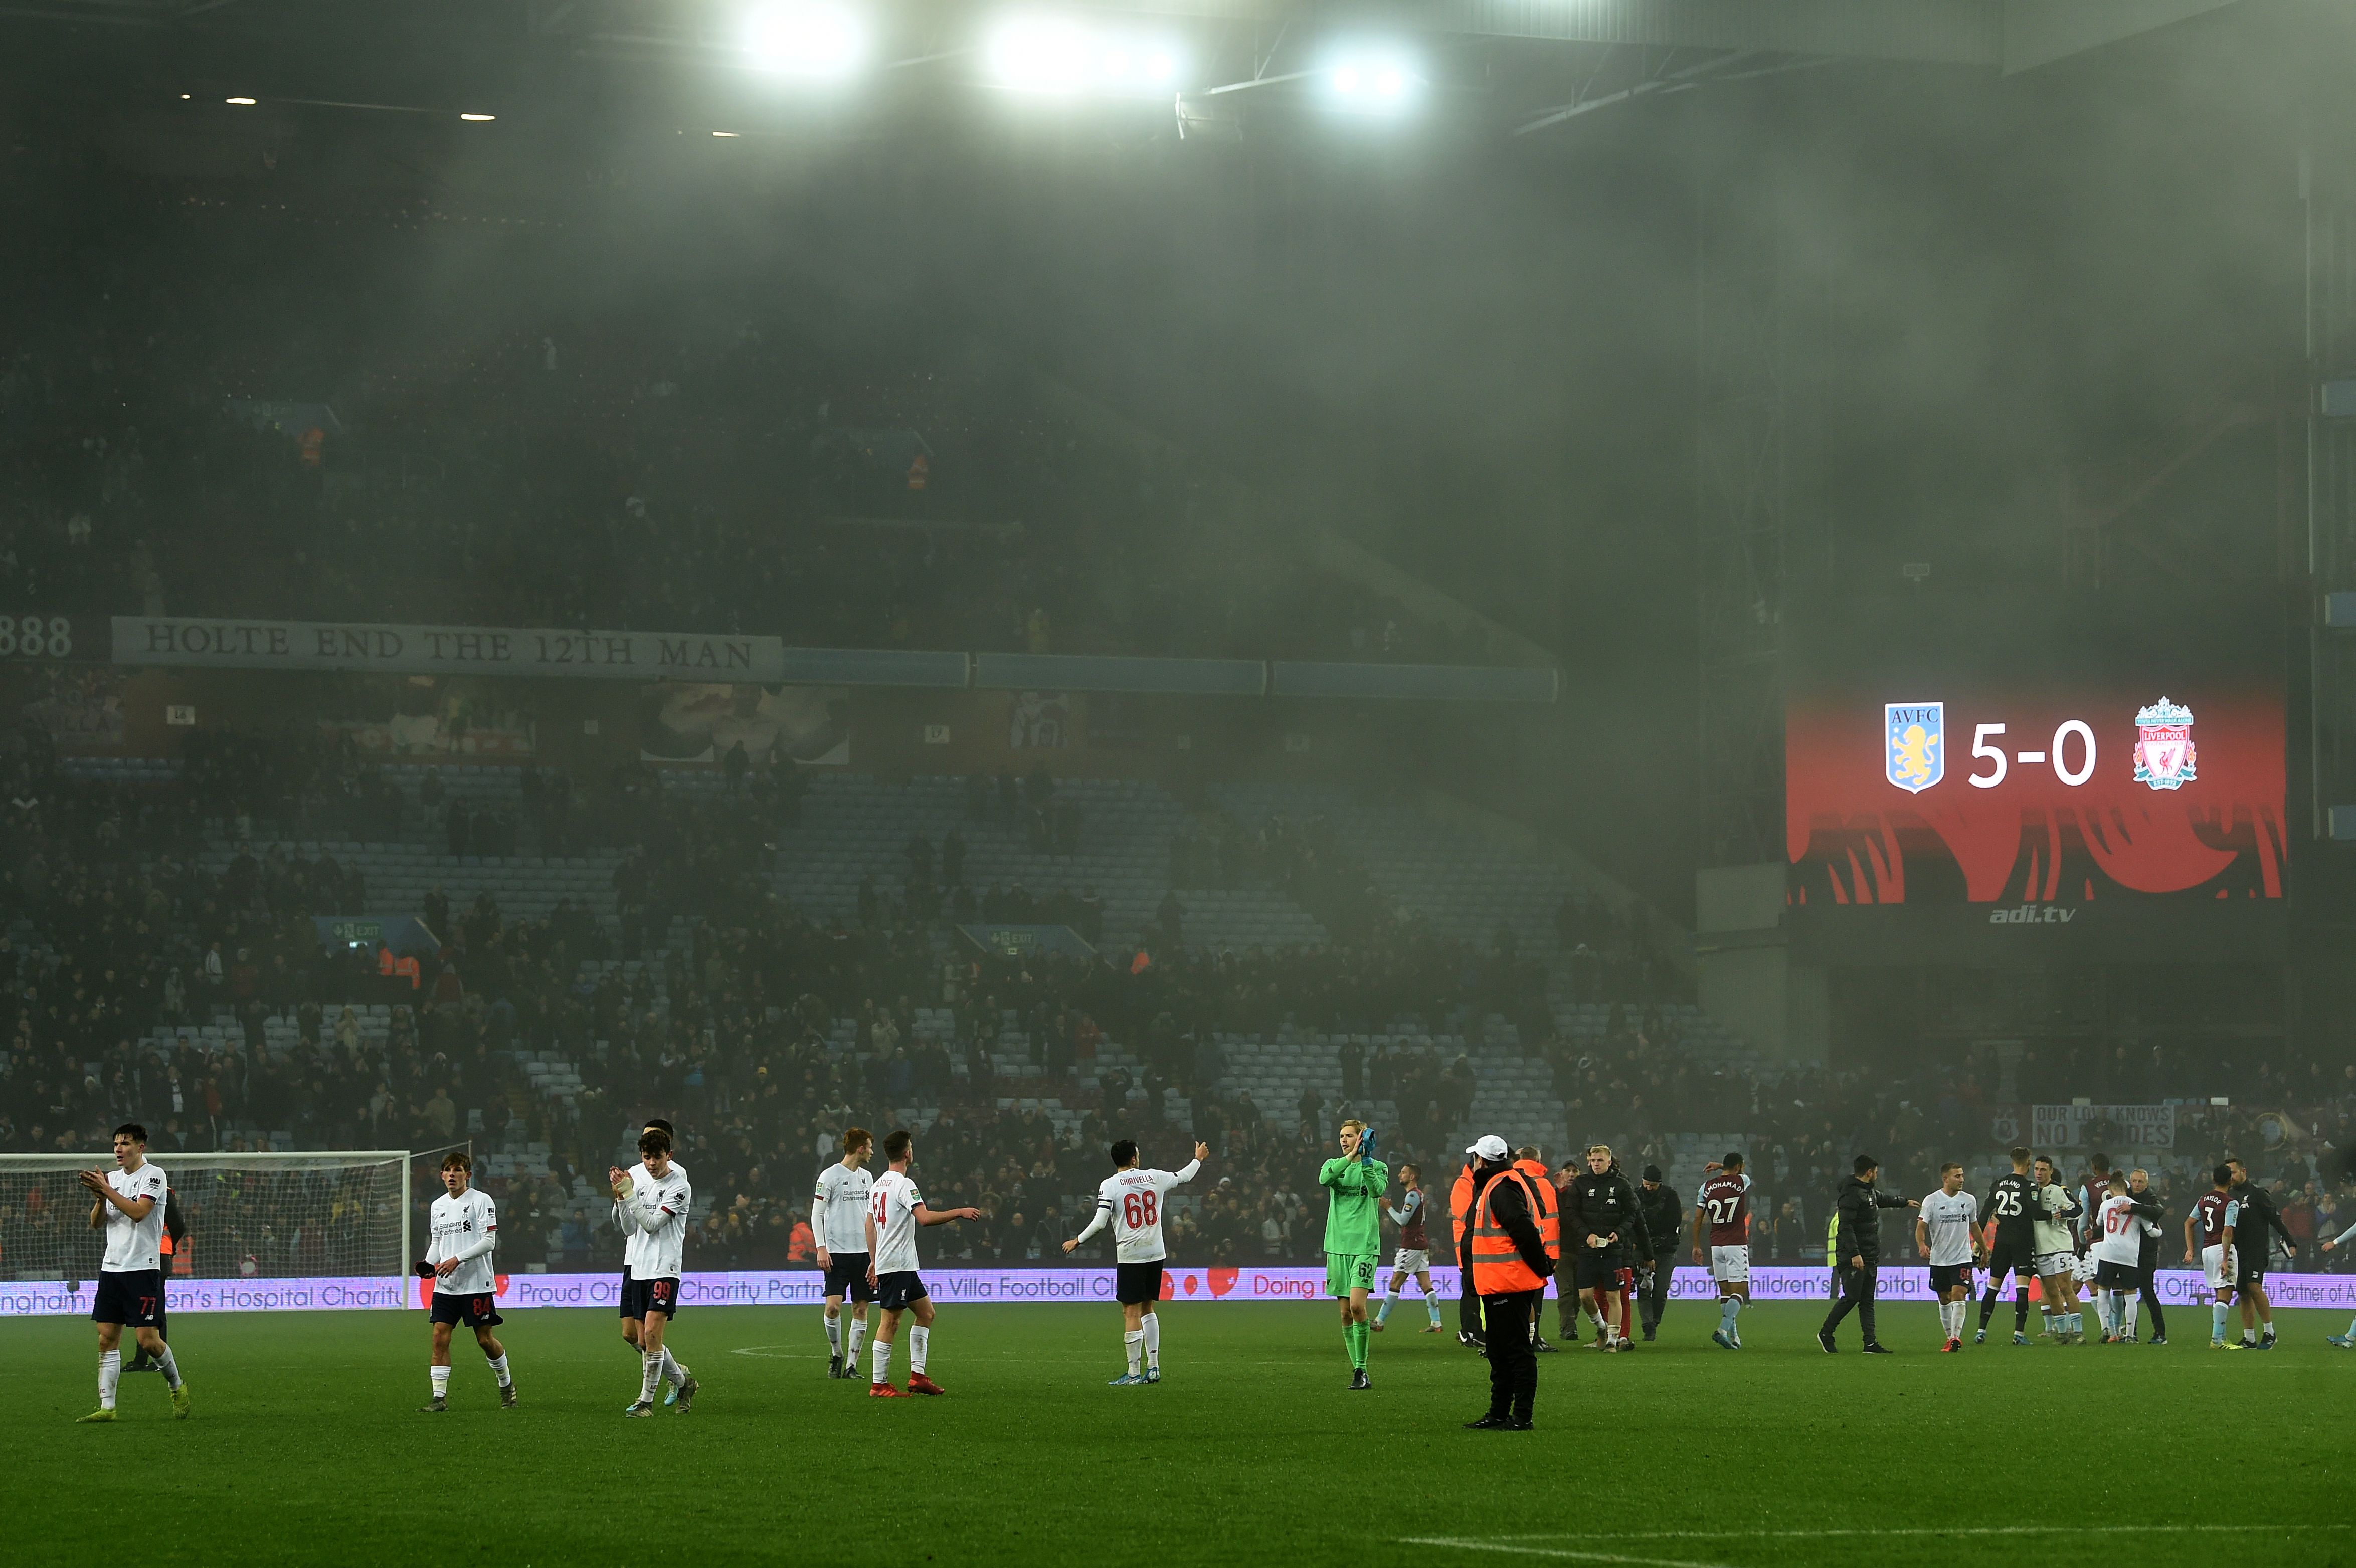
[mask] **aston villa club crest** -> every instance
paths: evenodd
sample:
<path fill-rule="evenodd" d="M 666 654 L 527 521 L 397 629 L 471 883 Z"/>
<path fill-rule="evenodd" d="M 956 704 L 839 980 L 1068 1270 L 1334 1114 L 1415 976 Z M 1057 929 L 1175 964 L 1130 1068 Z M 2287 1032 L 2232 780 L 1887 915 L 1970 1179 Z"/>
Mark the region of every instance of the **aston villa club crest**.
<path fill-rule="evenodd" d="M 1901 788 L 1917 794 L 1939 783 L 1944 775 L 1944 702 L 1885 704 L 1885 761 L 1888 782 Z"/>
<path fill-rule="evenodd" d="M 2194 718 L 2190 709 L 2163 697 L 2155 704 L 2139 709 L 2136 716 L 2138 738 L 2134 753 L 2134 779 L 2157 790 L 2172 790 L 2197 780 L 2196 752 L 2191 733 Z"/>

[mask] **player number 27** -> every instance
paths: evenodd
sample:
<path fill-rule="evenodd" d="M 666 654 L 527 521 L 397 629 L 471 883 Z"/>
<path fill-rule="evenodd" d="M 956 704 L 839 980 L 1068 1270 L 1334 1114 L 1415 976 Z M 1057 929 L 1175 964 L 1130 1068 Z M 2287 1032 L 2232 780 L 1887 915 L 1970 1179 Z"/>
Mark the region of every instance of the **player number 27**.
<path fill-rule="evenodd" d="M 1731 1222 L 1739 1200 L 1730 1199 L 1712 1199 L 1708 1200 L 1707 1207 L 1711 1221 L 1714 1225 L 1724 1225 Z"/>
<path fill-rule="evenodd" d="M 1156 1194 L 1149 1191 L 1125 1193 L 1123 1206 L 1124 1219 L 1128 1227 L 1134 1230 L 1151 1226 L 1157 1222 L 1158 1204 Z"/>

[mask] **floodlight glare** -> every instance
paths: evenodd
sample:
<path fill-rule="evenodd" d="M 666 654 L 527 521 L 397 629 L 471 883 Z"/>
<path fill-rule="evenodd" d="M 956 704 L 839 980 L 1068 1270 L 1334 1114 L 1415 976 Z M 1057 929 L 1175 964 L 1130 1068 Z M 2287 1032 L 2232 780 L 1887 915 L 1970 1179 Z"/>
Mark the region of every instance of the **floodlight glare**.
<path fill-rule="evenodd" d="M 1062 17 L 1014 17 L 1001 22 L 989 37 L 983 53 L 985 71 L 1000 85 L 1026 92 L 1062 95 L 1119 95 L 1173 92 L 1182 74 L 1177 52 L 1163 42 L 1085 26 Z"/>
<path fill-rule="evenodd" d="M 758 68 L 779 75 L 811 80 L 841 80 L 855 74 L 866 64 L 872 48 L 872 33 L 863 19 L 844 6 L 823 0 L 781 0 L 755 10 L 748 18 L 745 34 L 745 50 Z"/>
<path fill-rule="evenodd" d="M 1424 82 L 1408 59 L 1394 50 L 1355 50 L 1344 54 L 1328 67 L 1323 77 L 1328 100 L 1341 109 L 1371 112 L 1390 112 L 1404 109 L 1418 96 Z"/>

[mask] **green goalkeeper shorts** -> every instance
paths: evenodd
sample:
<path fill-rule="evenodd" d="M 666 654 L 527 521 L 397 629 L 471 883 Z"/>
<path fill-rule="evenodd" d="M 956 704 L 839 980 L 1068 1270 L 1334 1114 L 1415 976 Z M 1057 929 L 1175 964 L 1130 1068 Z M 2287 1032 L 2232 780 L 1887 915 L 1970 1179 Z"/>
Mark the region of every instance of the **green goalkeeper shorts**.
<path fill-rule="evenodd" d="M 1380 1256 L 1375 1253 L 1357 1254 L 1328 1253 L 1328 1292 L 1334 1297 L 1346 1297 L 1355 1290 L 1373 1291 Z"/>

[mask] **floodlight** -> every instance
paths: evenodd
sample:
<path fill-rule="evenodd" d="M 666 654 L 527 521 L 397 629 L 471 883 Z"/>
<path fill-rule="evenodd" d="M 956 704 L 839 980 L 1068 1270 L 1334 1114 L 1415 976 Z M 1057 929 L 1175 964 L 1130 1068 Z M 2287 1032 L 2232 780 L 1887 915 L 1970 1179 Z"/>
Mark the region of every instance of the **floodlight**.
<path fill-rule="evenodd" d="M 257 101 L 253 97 L 230 97 L 225 100 L 226 103 L 236 106 L 254 106 Z"/>
<path fill-rule="evenodd" d="M 489 123 L 495 120 L 496 116 L 487 113 L 462 112 L 459 116 L 462 122 L 474 123 Z"/>
<path fill-rule="evenodd" d="M 831 0 L 781 0 L 751 12 L 745 27 L 744 48 L 756 67 L 777 75 L 810 80 L 838 80 L 854 75 L 866 65 L 873 44 L 872 30 L 863 18 Z"/>
<path fill-rule="evenodd" d="M 1360 48 L 1341 52 L 1323 72 L 1327 99 L 1338 108 L 1365 112 L 1396 112 L 1408 107 L 1419 94 L 1425 83 L 1413 60 L 1402 51 L 1387 48 Z"/>
<path fill-rule="evenodd" d="M 1001 21 L 986 39 L 983 66 L 990 78 L 1004 87 L 1033 93 L 1072 96 L 1157 95 L 1174 92 L 1181 84 L 1182 68 L 1177 50 L 1166 40 L 1124 30 L 1052 16 L 1013 16 Z"/>

